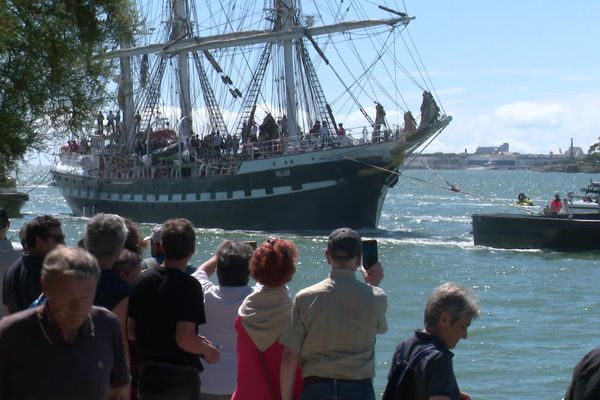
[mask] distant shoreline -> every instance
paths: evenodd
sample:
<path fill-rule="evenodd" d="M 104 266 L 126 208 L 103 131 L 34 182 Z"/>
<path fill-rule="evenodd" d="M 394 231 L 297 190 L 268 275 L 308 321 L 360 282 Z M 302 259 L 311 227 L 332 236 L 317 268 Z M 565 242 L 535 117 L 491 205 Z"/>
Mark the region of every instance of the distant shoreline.
<path fill-rule="evenodd" d="M 422 154 L 408 160 L 405 165 L 405 169 L 453 169 L 476 170 L 509 170 L 513 169 L 524 170 L 531 170 L 543 172 L 594 173 L 600 173 L 600 163 L 585 162 L 585 157 L 571 157 L 566 154 L 531 154 L 509 153 L 480 154 L 474 153 L 432 153 L 430 154 Z"/>

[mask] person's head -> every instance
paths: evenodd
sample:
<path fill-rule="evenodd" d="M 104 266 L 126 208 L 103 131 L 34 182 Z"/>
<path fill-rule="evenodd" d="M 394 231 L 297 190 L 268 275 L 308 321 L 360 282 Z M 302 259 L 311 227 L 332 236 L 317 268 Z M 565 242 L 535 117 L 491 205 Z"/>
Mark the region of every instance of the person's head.
<path fill-rule="evenodd" d="M 94 301 L 97 283 L 100 277 L 100 270 L 96 259 L 88 252 L 80 248 L 59 246 L 45 257 L 41 274 L 42 292 L 48 297 L 47 304 L 52 320 L 62 330 L 76 330 L 84 323 L 88 316 Z"/>
<path fill-rule="evenodd" d="M 134 252 L 124 248 L 121 252 L 119 257 L 114 263 L 112 269 L 124 280 L 132 284 L 142 271 L 141 266 L 142 259 L 141 256 Z"/>
<path fill-rule="evenodd" d="M 144 238 L 145 242 L 150 244 L 150 248 L 151 256 L 156 257 L 154 256 L 159 256 L 163 255 L 162 246 L 161 248 L 162 242 L 161 236 L 162 234 L 162 225 L 157 225 L 152 229 L 152 233 L 148 236 Z"/>
<path fill-rule="evenodd" d="M 44 256 L 53 250 L 59 245 L 64 244 L 64 240 L 65 238 L 61 228 L 61 222 L 57 219 L 48 215 L 43 215 L 35 218 L 25 224 L 23 235 L 23 238 L 26 244 L 26 248 L 29 253 L 35 255 Z"/>
<path fill-rule="evenodd" d="M 558 192 L 555 193 L 555 198 L 556 200 L 560 200 L 560 193 Z"/>
<path fill-rule="evenodd" d="M 138 226 L 135 222 L 128 218 L 123 218 L 127 229 L 127 234 L 125 243 L 124 248 L 129 250 L 141 256 L 145 248 L 146 244 L 142 237 Z"/>
<path fill-rule="evenodd" d="M 325 254 L 328 261 L 332 268 L 355 268 L 361 264 L 362 246 L 361 236 L 355 231 L 347 227 L 336 229 L 329 235 L 327 248 Z"/>
<path fill-rule="evenodd" d="M 172 219 L 168 220 L 163 224 L 161 233 L 162 249 L 166 260 L 183 260 L 191 258 L 195 250 L 196 241 L 196 237 L 193 225 L 189 220 L 182 218 L 177 219 Z"/>
<path fill-rule="evenodd" d="M 444 342 L 449 349 L 454 348 L 460 339 L 467 339 L 467 330 L 472 320 L 476 319 L 480 313 L 478 302 L 474 294 L 468 289 L 456 283 L 450 282 L 442 284 L 435 289 L 426 304 L 424 314 L 424 322 L 426 331 L 434 335 Z"/>
<path fill-rule="evenodd" d="M 291 281 L 292 277 L 296 270 L 295 263 L 298 257 L 298 251 L 295 245 L 291 241 L 274 238 L 263 243 L 255 250 L 250 263 L 250 272 L 254 279 L 259 283 L 267 287 L 279 287 Z"/>
<path fill-rule="evenodd" d="M 253 254 L 253 249 L 247 244 L 242 243 L 229 240 L 224 240 L 217 250 L 217 266 L 216 271 L 218 279 L 219 285 L 224 286 L 245 286 L 248 284 L 250 275 L 249 264 Z"/>
<path fill-rule="evenodd" d="M 125 243 L 128 231 L 123 218 L 115 214 L 107 214 L 101 213 L 96 215 L 88 221 L 86 228 L 86 233 L 84 241 L 85 247 L 88 251 L 101 261 L 105 259 L 118 257 Z"/>

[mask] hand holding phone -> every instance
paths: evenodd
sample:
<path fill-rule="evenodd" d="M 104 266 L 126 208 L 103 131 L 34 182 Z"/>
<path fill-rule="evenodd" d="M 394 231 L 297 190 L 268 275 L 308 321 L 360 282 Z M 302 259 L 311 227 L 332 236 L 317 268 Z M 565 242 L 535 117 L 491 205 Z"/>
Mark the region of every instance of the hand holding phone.
<path fill-rule="evenodd" d="M 257 242 L 255 241 L 245 241 L 241 243 L 248 245 L 254 250 L 256 250 L 257 246 Z"/>
<path fill-rule="evenodd" d="M 371 268 L 378 260 L 378 254 L 377 241 L 373 239 L 362 240 L 362 250 L 363 268 L 367 269 Z"/>

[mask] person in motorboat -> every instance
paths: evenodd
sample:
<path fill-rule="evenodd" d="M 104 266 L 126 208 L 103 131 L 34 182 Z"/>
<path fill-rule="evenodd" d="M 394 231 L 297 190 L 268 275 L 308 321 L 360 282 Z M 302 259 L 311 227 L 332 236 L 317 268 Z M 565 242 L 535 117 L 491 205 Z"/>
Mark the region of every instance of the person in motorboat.
<path fill-rule="evenodd" d="M 555 198 L 551 201 L 550 206 L 550 213 L 554 215 L 560 213 L 563 207 L 563 202 L 560 197 L 560 193 L 556 191 L 555 196 Z"/>
<path fill-rule="evenodd" d="M 529 198 L 522 192 L 518 194 L 517 203 L 517 205 L 526 206 L 533 206 L 533 201 Z"/>

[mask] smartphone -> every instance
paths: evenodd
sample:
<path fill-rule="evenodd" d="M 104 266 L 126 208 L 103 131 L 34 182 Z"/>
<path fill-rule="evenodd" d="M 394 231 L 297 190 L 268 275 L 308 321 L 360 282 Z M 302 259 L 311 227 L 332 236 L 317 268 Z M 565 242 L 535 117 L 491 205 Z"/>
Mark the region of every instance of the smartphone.
<path fill-rule="evenodd" d="M 245 241 L 241 243 L 246 244 L 250 246 L 254 250 L 256 250 L 257 246 L 257 242 L 255 241 Z"/>
<path fill-rule="evenodd" d="M 371 268 L 378 260 L 378 255 L 377 240 L 371 239 L 367 240 L 362 240 L 362 249 L 363 265 L 365 269 Z"/>

